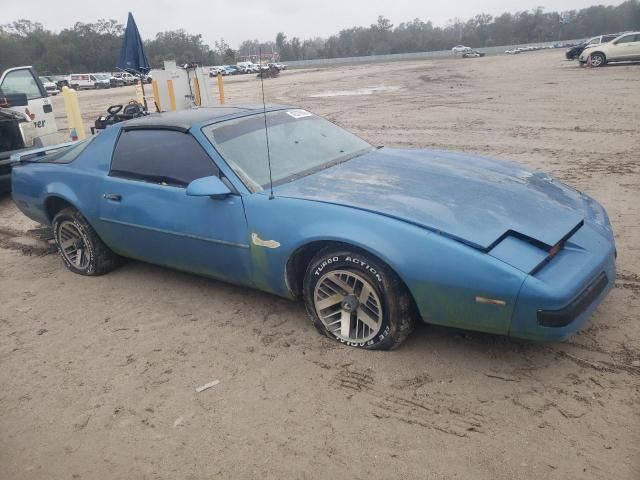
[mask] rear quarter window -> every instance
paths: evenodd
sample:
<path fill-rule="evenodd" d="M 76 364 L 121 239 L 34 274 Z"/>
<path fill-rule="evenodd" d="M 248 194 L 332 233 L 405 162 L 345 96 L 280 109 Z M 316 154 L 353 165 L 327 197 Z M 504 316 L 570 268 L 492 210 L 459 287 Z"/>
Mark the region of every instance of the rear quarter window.
<path fill-rule="evenodd" d="M 67 164 L 75 161 L 91 142 L 93 138 L 89 138 L 78 142 L 72 146 L 58 150 L 46 155 L 40 155 L 36 154 L 29 156 L 23 156 L 21 161 L 40 163 L 48 163 Z"/>

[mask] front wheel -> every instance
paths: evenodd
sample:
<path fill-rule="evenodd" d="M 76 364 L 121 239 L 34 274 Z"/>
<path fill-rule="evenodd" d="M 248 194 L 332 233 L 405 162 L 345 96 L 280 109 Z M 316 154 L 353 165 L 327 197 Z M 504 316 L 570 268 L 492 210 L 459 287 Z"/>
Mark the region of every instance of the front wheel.
<path fill-rule="evenodd" d="M 367 253 L 356 249 L 328 249 L 320 252 L 308 266 L 303 283 L 303 291 L 307 313 L 316 328 L 325 335 L 347 345 L 367 349 L 388 350 L 398 347 L 407 337 L 413 328 L 415 317 L 412 298 L 398 276 L 388 267 Z"/>
<path fill-rule="evenodd" d="M 119 257 L 106 246 L 79 211 L 74 208 L 65 208 L 55 215 L 52 223 L 55 242 L 59 253 L 68 269 L 75 273 L 90 276 L 98 276 L 109 272 L 117 266 Z"/>
<path fill-rule="evenodd" d="M 606 59 L 603 54 L 599 53 L 593 53 L 595 54 L 591 54 L 590 59 L 591 57 L 591 66 L 594 67 L 599 67 L 605 65 L 606 61 Z"/>

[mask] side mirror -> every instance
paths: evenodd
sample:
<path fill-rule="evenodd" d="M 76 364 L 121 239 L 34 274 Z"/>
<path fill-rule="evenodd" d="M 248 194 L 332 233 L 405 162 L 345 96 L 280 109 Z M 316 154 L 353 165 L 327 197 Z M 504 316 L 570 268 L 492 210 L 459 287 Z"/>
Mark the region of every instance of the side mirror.
<path fill-rule="evenodd" d="M 186 193 L 189 196 L 207 196 L 216 199 L 221 199 L 231 194 L 231 190 L 216 176 L 210 176 L 194 180 L 187 186 Z"/>

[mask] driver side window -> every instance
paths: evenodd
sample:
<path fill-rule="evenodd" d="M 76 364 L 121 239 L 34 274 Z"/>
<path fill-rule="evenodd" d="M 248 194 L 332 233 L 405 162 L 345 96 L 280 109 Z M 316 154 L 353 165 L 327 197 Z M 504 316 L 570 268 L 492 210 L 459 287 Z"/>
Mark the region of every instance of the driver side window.
<path fill-rule="evenodd" d="M 174 130 L 148 129 L 123 131 L 120 136 L 114 152 L 109 175 L 126 179 L 179 187 L 185 187 L 192 181 L 199 178 L 210 176 L 219 176 L 219 170 L 213 161 L 192 135 Z"/>
<path fill-rule="evenodd" d="M 45 97 L 33 75 L 29 69 L 20 69 L 7 73 L 0 87 L 5 94 L 26 94 L 28 100 L 31 100 Z"/>

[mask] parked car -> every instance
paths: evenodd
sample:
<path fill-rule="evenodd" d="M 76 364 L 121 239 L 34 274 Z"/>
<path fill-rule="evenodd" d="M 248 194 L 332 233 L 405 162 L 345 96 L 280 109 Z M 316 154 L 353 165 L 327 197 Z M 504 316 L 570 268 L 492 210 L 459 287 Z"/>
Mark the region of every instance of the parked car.
<path fill-rule="evenodd" d="M 107 73 L 97 73 L 93 76 L 100 82 L 98 87 L 96 88 L 111 88 L 112 84 L 111 75 Z"/>
<path fill-rule="evenodd" d="M 101 75 L 109 80 L 110 86 L 111 88 L 120 87 L 124 86 L 124 82 L 125 81 L 120 78 L 116 77 L 112 74 L 107 72 L 103 72 L 98 75 Z"/>
<path fill-rule="evenodd" d="M 474 50 L 470 50 L 472 51 L 467 51 L 462 53 L 462 58 L 475 58 L 484 57 L 485 53 Z"/>
<path fill-rule="evenodd" d="M 60 90 L 55 82 L 48 77 L 40 77 L 40 80 L 48 94 L 51 96 L 54 96 L 61 92 L 60 91 Z"/>
<path fill-rule="evenodd" d="M 509 49 L 504 52 L 507 54 L 519 54 L 520 52 L 520 50 L 518 49 Z"/>
<path fill-rule="evenodd" d="M 56 83 L 58 90 L 62 91 L 62 87 L 66 86 L 70 86 L 68 84 L 68 76 L 60 75 L 55 75 L 47 77 L 50 79 L 55 83 Z"/>
<path fill-rule="evenodd" d="M 138 78 L 127 72 L 115 72 L 114 71 L 113 76 L 122 80 L 126 86 L 131 85 L 137 84 L 139 80 Z"/>
<path fill-rule="evenodd" d="M 15 103 L 9 103 L 0 91 L 0 194 L 10 191 L 11 181 L 11 155 L 22 150 L 42 146 L 38 141 L 33 123 L 29 117 L 24 113 L 13 110 L 8 107 L 22 106 Z M 25 95 L 23 102 L 17 102 L 24 105 L 28 102 Z"/>
<path fill-rule="evenodd" d="M 254 64 L 251 62 L 238 62 L 236 65 L 237 69 L 238 67 L 242 72 L 246 74 L 251 73 L 256 73 L 260 70 L 259 69 L 258 65 Z"/>
<path fill-rule="evenodd" d="M 640 61 L 640 32 L 630 32 L 621 35 L 609 42 L 591 46 L 585 48 L 579 57 L 579 63 L 582 65 L 586 64 L 590 57 L 592 67 L 599 67 L 611 62 L 628 61 Z"/>
<path fill-rule="evenodd" d="M 107 79 L 98 77 L 97 74 L 71 74 L 68 78 L 68 83 L 70 87 L 77 90 L 90 89 L 95 89 L 110 88 L 110 81 Z"/>
<path fill-rule="evenodd" d="M 452 152 L 375 147 L 321 117 L 293 107 L 269 106 L 204 108 L 151 115 L 111 126 L 95 137 L 57 154 L 34 158 L 18 157 L 13 173 L 13 197 L 18 208 L 33 220 L 51 225 L 58 250 L 67 269 L 82 275 L 102 275 L 117 267 L 121 255 L 262 290 L 291 299 L 302 298 L 312 322 L 320 332 L 344 344 L 369 349 L 394 349 L 409 335 L 416 318 L 431 323 L 538 340 L 562 340 L 576 331 L 614 286 L 616 248 L 606 210 L 592 198 L 548 177 L 507 162 Z M 264 128 L 267 119 L 271 157 L 267 157 Z"/>
<path fill-rule="evenodd" d="M 222 75 L 238 75 L 242 73 L 240 69 L 235 66 L 231 65 L 225 65 L 224 67 L 225 71 Z"/>
<path fill-rule="evenodd" d="M 466 51 L 471 50 L 471 48 L 463 45 L 457 45 L 452 48 L 451 51 L 455 53 L 461 53 Z"/>
<path fill-rule="evenodd" d="M 577 45 L 573 46 L 567 50 L 566 49 L 565 55 L 566 59 L 570 60 L 574 60 L 578 58 L 585 48 L 592 46 L 598 45 L 602 43 L 606 43 L 610 41 L 615 39 L 620 34 L 608 34 L 606 35 L 600 35 L 592 38 L 587 41 Z"/>
<path fill-rule="evenodd" d="M 213 67 L 209 67 L 209 76 L 211 77 L 215 77 L 219 74 L 223 74 L 224 68 L 223 66 L 211 66 Z"/>
<path fill-rule="evenodd" d="M 33 68 L 28 66 L 8 68 L 0 77 L 0 192 L 10 191 L 11 170 L 12 166 L 11 155 L 43 146 L 53 145 L 59 142 L 57 126 L 52 104 L 47 92 Z"/>

